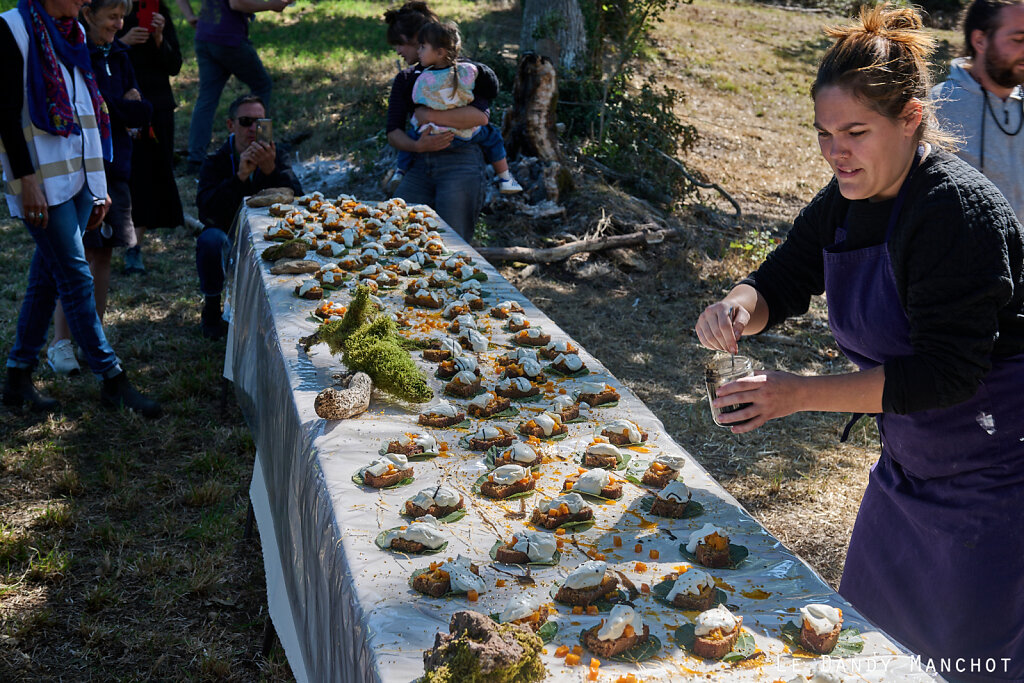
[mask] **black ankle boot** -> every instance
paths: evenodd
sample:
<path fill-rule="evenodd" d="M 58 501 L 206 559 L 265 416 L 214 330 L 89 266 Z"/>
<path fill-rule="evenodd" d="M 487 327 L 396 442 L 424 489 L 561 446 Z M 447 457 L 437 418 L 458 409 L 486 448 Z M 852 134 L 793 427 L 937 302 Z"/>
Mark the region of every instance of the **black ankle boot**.
<path fill-rule="evenodd" d="M 30 369 L 8 367 L 2 395 L 2 401 L 5 406 L 20 409 L 26 402 L 32 411 L 53 412 L 59 409 L 59 404 L 57 400 L 39 393 L 32 382 Z"/>
<path fill-rule="evenodd" d="M 159 403 L 146 397 L 131 386 L 124 371 L 117 375 L 102 381 L 101 392 L 101 400 L 105 405 L 116 408 L 128 408 L 148 418 L 158 418 L 162 413 L 162 409 Z"/>
<path fill-rule="evenodd" d="M 221 296 L 207 296 L 201 314 L 201 329 L 202 335 L 206 338 L 215 340 L 223 337 L 227 333 L 228 324 L 222 319 L 221 304 Z"/>

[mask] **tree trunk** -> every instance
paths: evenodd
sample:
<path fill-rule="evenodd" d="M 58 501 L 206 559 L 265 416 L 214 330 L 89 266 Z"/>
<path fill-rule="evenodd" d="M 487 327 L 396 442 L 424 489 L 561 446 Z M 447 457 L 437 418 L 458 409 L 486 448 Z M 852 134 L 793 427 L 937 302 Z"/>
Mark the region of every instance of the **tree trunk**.
<path fill-rule="evenodd" d="M 586 55 L 586 35 L 583 16 L 577 0 L 523 0 L 523 13 L 520 46 L 521 53 L 533 52 L 549 58 L 552 62 L 569 71 L 579 71 L 583 69 Z"/>
<path fill-rule="evenodd" d="M 527 54 L 520 60 L 513 88 L 513 106 L 506 114 L 503 125 L 503 134 L 509 159 L 516 159 L 519 155 L 537 157 L 546 161 L 560 161 L 561 155 L 557 134 L 557 75 L 554 66 L 548 58 L 534 54 Z"/>

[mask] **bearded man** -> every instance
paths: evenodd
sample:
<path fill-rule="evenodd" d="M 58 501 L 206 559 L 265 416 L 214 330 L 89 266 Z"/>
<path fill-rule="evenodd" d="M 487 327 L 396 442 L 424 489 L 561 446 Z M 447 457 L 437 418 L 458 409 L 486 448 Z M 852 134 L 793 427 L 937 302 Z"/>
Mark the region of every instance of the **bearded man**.
<path fill-rule="evenodd" d="M 940 123 L 944 129 L 963 139 L 965 143 L 957 153 L 960 157 L 985 174 L 1001 191 L 1015 211 L 1019 220 L 1024 221 L 1024 90 L 1021 86 L 1024 81 L 1024 0 L 975 0 L 964 10 L 962 27 L 965 44 L 962 57 L 953 60 L 948 80 L 936 86 L 931 93 Z"/>

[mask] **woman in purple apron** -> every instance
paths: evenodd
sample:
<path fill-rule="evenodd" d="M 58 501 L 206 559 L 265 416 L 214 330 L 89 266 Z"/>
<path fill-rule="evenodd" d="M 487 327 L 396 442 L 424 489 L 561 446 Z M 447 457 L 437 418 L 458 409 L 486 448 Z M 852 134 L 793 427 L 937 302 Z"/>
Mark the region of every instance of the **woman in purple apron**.
<path fill-rule="evenodd" d="M 799 215 L 787 239 L 758 270 L 700 315 L 695 331 L 708 348 L 735 353 L 740 335 L 758 333 L 787 317 L 806 312 L 811 295 L 826 293 L 830 326 L 841 349 L 860 371 L 816 378 L 769 371 L 719 388 L 716 405 L 751 404 L 729 415 L 736 433 L 750 431 L 772 419 L 806 409 L 875 414 L 882 442 L 881 457 L 872 470 L 852 536 L 840 591 L 859 611 L 954 680 L 1024 680 L 1024 342 L 1024 234 L 1011 208 L 987 178 L 941 148 L 947 142 L 929 112 L 927 58 L 932 46 L 915 11 L 882 6 L 863 13 L 857 26 L 827 30 L 836 42 L 824 57 L 812 90 L 820 149 L 836 176 Z"/>

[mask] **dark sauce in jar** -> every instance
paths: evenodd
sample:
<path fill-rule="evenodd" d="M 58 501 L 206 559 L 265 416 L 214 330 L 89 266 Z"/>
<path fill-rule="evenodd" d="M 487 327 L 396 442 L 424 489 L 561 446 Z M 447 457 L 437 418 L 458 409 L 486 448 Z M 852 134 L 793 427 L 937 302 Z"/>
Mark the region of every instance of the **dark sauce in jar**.
<path fill-rule="evenodd" d="M 717 395 L 717 389 L 725 384 L 753 374 L 753 366 L 750 358 L 738 355 L 717 358 L 709 363 L 705 368 L 705 379 L 709 402 L 713 402 Z M 719 420 L 720 415 L 738 411 L 750 405 L 750 402 L 717 408 L 711 403 L 711 410 L 713 418 L 716 424 L 726 427 L 744 424 L 751 419 L 725 423 Z"/>

